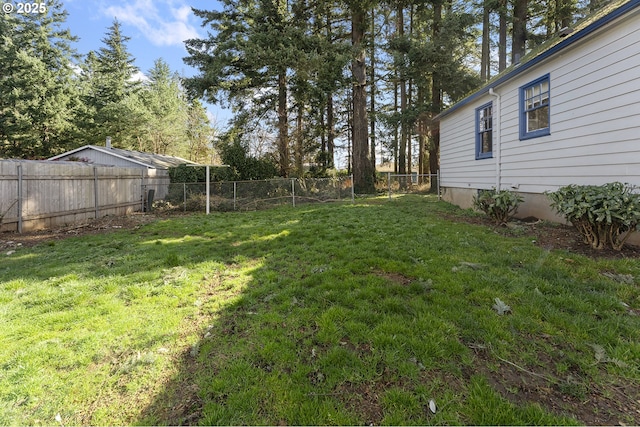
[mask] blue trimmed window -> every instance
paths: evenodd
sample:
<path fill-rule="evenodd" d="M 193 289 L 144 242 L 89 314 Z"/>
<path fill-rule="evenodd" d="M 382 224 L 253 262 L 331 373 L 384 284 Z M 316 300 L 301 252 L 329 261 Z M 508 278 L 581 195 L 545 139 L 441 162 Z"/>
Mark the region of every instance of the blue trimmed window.
<path fill-rule="evenodd" d="M 550 134 L 550 75 L 548 74 L 520 87 L 520 140 L 530 139 Z"/>
<path fill-rule="evenodd" d="M 476 159 L 492 158 L 493 140 L 493 106 L 491 102 L 476 109 Z"/>

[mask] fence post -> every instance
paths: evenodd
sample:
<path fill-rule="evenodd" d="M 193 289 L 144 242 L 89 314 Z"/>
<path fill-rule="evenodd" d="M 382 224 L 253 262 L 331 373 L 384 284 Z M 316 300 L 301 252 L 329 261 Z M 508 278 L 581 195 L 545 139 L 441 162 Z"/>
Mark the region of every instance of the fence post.
<path fill-rule="evenodd" d="M 391 173 L 389 172 L 387 173 L 388 183 L 388 197 L 390 201 L 391 199 Z"/>
<path fill-rule="evenodd" d="M 144 183 L 145 169 L 141 169 L 141 212 L 145 213 L 145 206 L 146 190 L 146 186 Z"/>
<path fill-rule="evenodd" d="M 210 165 L 206 165 L 206 215 L 210 215 Z"/>
<path fill-rule="evenodd" d="M 352 173 L 351 178 L 352 185 L 351 188 L 351 195 L 352 203 L 355 203 L 355 197 L 354 180 L 354 176 Z"/>
<path fill-rule="evenodd" d="M 439 202 L 441 200 L 440 185 L 440 170 L 438 169 L 436 174 L 437 180 L 437 190 L 438 198 Z"/>
<path fill-rule="evenodd" d="M 94 179 L 94 191 L 95 211 L 95 219 L 98 219 L 99 211 L 99 207 L 98 186 L 98 180 L 97 167 L 95 166 L 93 167 Z"/>
<path fill-rule="evenodd" d="M 292 178 L 291 180 L 292 198 L 292 204 L 294 208 L 296 207 L 295 200 L 295 178 Z"/>
<path fill-rule="evenodd" d="M 237 182 L 235 181 L 233 181 L 233 206 L 234 212 L 236 209 L 237 191 Z"/>
<path fill-rule="evenodd" d="M 187 199 L 186 184 L 187 183 L 183 182 L 183 211 L 186 212 L 186 207 L 187 209 L 186 203 L 187 205 Z"/>
<path fill-rule="evenodd" d="M 22 213 L 23 203 L 22 205 L 23 197 L 23 173 L 22 164 L 17 164 L 18 184 L 17 205 L 18 227 L 18 233 L 22 233 L 23 223 Z"/>

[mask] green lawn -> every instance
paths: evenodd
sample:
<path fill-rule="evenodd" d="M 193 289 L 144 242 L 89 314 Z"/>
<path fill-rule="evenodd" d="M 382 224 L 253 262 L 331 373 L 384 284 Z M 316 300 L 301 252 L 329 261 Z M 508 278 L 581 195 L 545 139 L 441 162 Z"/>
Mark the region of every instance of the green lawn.
<path fill-rule="evenodd" d="M 243 424 L 599 424 L 640 424 L 640 262 L 636 259 L 594 259 L 562 251 L 550 251 L 537 247 L 530 236 L 506 237 L 488 227 L 444 218 L 474 215 L 428 197 L 406 196 L 389 201 L 381 199 L 253 212 L 187 216 L 157 221 L 137 229 L 53 242 L 0 255 L 0 425 Z"/>

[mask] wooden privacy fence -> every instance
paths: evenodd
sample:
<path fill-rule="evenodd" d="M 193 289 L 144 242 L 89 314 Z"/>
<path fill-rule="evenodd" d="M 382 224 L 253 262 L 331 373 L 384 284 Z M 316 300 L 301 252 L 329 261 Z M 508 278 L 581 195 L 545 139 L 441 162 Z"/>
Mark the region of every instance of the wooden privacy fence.
<path fill-rule="evenodd" d="M 20 232 L 71 224 L 108 215 L 123 215 L 144 209 L 144 198 L 143 189 L 150 184 L 155 184 L 156 192 L 167 191 L 169 180 L 167 171 L 154 169 L 99 166 L 78 162 L 60 162 L 13 160 L 0 160 L 0 231 L 15 231 Z"/>

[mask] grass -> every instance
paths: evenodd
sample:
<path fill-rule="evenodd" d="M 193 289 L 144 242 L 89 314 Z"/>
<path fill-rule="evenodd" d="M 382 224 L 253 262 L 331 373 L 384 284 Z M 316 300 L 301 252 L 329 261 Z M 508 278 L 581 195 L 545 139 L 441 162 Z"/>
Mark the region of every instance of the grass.
<path fill-rule="evenodd" d="M 640 316 L 633 316 L 640 308 L 640 265 L 636 259 L 592 259 L 562 251 L 548 251 L 535 246 L 530 237 L 505 237 L 486 227 L 445 219 L 470 214 L 428 197 L 407 196 L 390 201 L 374 199 L 345 204 L 279 208 L 268 211 L 187 216 L 158 221 L 138 229 L 70 239 L 19 250 L 0 262 L 0 425 L 55 424 L 58 414 L 63 425 L 128 424 L 448 424 L 638 424 L 640 420 Z M 496 297 L 512 308 L 502 316 L 492 309 Z M 633 282 L 614 280 L 616 274 L 633 276 Z M 428 407 L 432 399 L 438 407 L 434 414 Z"/>

